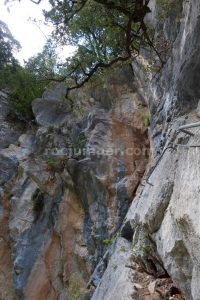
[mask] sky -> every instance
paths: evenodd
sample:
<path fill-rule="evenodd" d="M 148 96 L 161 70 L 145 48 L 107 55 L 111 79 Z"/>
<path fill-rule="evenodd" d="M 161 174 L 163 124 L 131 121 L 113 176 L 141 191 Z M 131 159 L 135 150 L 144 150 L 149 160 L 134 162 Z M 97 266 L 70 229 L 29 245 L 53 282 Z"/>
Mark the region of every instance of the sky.
<path fill-rule="evenodd" d="M 25 60 L 41 51 L 46 41 L 46 37 L 51 33 L 52 29 L 50 26 L 40 25 L 40 29 L 34 24 L 27 20 L 30 18 L 39 20 L 44 22 L 44 19 L 42 11 L 44 9 L 48 10 L 49 6 L 48 0 L 42 0 L 39 5 L 33 3 L 29 0 L 14 1 L 9 7 L 9 10 L 4 4 L 4 0 L 0 0 L 0 20 L 4 21 L 8 26 L 12 34 L 20 43 L 22 47 L 21 51 L 15 55 L 21 63 Z M 69 56 L 73 52 L 72 48 L 68 45 L 63 51 L 61 56 Z"/>

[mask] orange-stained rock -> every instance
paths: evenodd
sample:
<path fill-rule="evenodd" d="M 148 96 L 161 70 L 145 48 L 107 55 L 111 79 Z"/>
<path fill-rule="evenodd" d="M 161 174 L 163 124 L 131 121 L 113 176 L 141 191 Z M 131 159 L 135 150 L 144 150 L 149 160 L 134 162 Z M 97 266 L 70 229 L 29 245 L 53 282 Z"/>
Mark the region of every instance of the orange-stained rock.
<path fill-rule="evenodd" d="M 30 300 L 35 300 L 42 299 L 40 300 L 46 299 L 53 300 L 57 299 L 57 296 L 55 291 L 51 283 L 47 270 L 46 266 L 44 262 L 41 257 L 41 260 L 37 261 L 30 276 L 26 287 L 24 291 L 24 293 L 25 299 Z"/>
<path fill-rule="evenodd" d="M 64 282 L 69 282 L 71 274 L 76 274 L 78 280 L 85 284 L 89 279 L 89 270 L 86 263 L 88 254 L 86 246 L 83 237 L 83 229 L 84 213 L 80 201 L 74 192 L 66 188 L 64 195 L 63 200 L 60 206 L 60 212 L 59 223 L 62 246 L 63 271 L 63 278 Z"/>
<path fill-rule="evenodd" d="M 84 289 L 89 279 L 89 272 L 86 261 L 87 256 L 87 252 L 82 235 L 82 227 L 84 215 L 79 201 L 74 193 L 66 188 L 61 205 L 60 204 L 59 220 L 57 228 L 58 232 L 54 232 L 51 239 L 44 248 L 41 255 L 35 264 L 33 269 L 29 277 L 27 285 L 24 291 L 25 300 L 38 300 L 36 299 L 44 300 L 48 299 L 53 300 L 57 299 L 62 300 L 66 299 L 68 292 L 66 288 L 72 280 L 76 280 L 76 282 L 80 288 L 80 293 L 82 288 L 84 293 Z"/>
<path fill-rule="evenodd" d="M 128 72 L 118 75 L 114 74 L 107 82 L 106 89 L 100 83 L 95 89 L 89 85 L 76 94 L 80 105 L 84 105 L 84 116 L 78 115 L 76 110 L 64 116 L 65 123 L 60 127 L 56 127 L 61 120 L 54 120 L 54 110 L 46 108 L 44 100 L 40 101 L 42 112 L 47 114 L 51 110 L 51 127 L 41 127 L 34 133 L 24 135 L 20 138 L 18 146 L 12 145 L 7 149 L 2 150 L 4 155 L 15 157 L 19 164 L 17 180 L 10 190 L 11 196 L 6 200 L 10 204 L 11 214 L 7 209 L 7 214 L 2 220 L 3 235 L 12 237 L 11 251 L 8 250 L 9 240 L 3 241 L 3 245 L 0 249 L 0 274 L 3 278 L 0 282 L 4 296 L 7 291 L 12 295 L 12 273 L 13 271 L 14 285 L 18 298 L 22 297 L 26 300 L 64 300 L 85 295 L 90 277 L 99 262 L 107 250 L 106 239 L 112 239 L 120 227 L 146 168 L 149 152 L 148 133 L 143 120 L 147 114 L 147 109 L 135 91 L 132 83 L 125 77 L 132 78 Z M 63 148 L 73 146 L 80 134 L 84 135 L 86 149 L 93 148 L 95 152 L 70 157 L 62 153 Z M 61 151 L 60 155 L 54 155 L 54 151 Z M 4 275 L 4 269 L 9 271 Z M 100 277 L 97 273 L 97 282 Z M 54 103 L 60 99 L 55 99 Z"/>
<path fill-rule="evenodd" d="M 15 298 L 15 291 L 13 285 L 13 281 L 12 276 L 13 268 L 11 256 L 11 243 L 9 237 L 9 229 L 8 224 L 10 212 L 9 197 L 9 191 L 11 187 L 14 182 L 14 178 L 11 183 L 5 188 L 5 190 L 2 201 L 3 210 L 3 214 L 0 218 L 0 300 L 14 300 Z"/>

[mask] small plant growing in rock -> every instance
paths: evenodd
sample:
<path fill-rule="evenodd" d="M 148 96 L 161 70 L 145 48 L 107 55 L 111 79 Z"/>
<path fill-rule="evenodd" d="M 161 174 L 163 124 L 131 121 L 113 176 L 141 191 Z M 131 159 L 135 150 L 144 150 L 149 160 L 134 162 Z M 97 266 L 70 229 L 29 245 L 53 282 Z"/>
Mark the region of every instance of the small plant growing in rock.
<path fill-rule="evenodd" d="M 44 196 L 42 192 L 38 187 L 33 194 L 32 196 L 33 210 L 34 215 L 35 219 L 35 221 L 37 220 L 43 209 L 44 205 Z"/>
<path fill-rule="evenodd" d="M 69 144 L 69 145 L 72 149 L 76 149 L 83 148 L 85 146 L 86 140 L 85 136 L 83 134 L 79 134 L 74 141 L 70 141 Z"/>
<path fill-rule="evenodd" d="M 145 245 L 143 248 L 143 252 L 145 257 L 148 257 L 151 252 L 151 247 L 149 245 Z"/>
<path fill-rule="evenodd" d="M 69 279 L 69 287 L 68 285 L 69 293 L 69 300 L 76 300 L 80 299 L 81 294 L 80 289 L 80 284 L 76 275 L 71 275 Z"/>
<path fill-rule="evenodd" d="M 150 116 L 148 115 L 147 114 L 144 118 L 144 124 L 146 128 L 147 126 L 147 129 L 150 125 Z"/>
<path fill-rule="evenodd" d="M 48 133 L 53 133 L 54 131 L 54 127 L 51 125 L 49 125 L 48 129 Z"/>
<path fill-rule="evenodd" d="M 63 160 L 59 158 L 50 158 L 47 162 L 48 167 L 51 171 L 58 172 L 62 170 L 63 168 Z"/>
<path fill-rule="evenodd" d="M 108 246 L 112 245 L 113 242 L 112 239 L 106 239 L 104 240 L 103 241 L 103 245 Z"/>
<path fill-rule="evenodd" d="M 121 234 L 119 231 L 118 233 L 111 238 L 112 239 L 107 239 L 103 240 L 103 245 L 107 246 L 107 247 L 112 245 L 117 239 L 118 238 L 122 235 Z"/>

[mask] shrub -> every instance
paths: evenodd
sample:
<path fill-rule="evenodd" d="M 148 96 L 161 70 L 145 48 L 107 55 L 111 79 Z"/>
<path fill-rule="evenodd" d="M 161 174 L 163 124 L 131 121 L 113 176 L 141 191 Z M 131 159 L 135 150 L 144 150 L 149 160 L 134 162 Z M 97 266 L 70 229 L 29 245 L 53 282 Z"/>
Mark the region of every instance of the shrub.
<path fill-rule="evenodd" d="M 72 274 L 69 279 L 69 287 L 68 285 L 69 293 L 69 300 L 81 300 L 85 299 L 86 292 L 84 288 L 83 288 L 79 277 L 78 274 Z"/>
<path fill-rule="evenodd" d="M 54 157 L 56 158 L 50 158 L 47 162 L 48 167 L 51 171 L 58 172 L 62 172 L 64 167 L 64 161 L 65 161 L 64 157 L 56 157 L 58 158 Z"/>
<path fill-rule="evenodd" d="M 119 231 L 118 233 L 114 235 L 111 239 L 107 239 L 103 240 L 103 245 L 107 246 L 107 247 L 112 245 L 117 239 L 118 238 L 122 235 L 121 234 Z"/>
<path fill-rule="evenodd" d="M 56 171 L 60 168 L 61 164 L 60 160 L 56 158 L 50 158 L 47 162 L 48 167 L 53 171 Z"/>
<path fill-rule="evenodd" d="M 32 109 L 31 104 L 34 99 L 41 96 L 44 89 L 46 83 L 42 81 L 37 80 L 33 76 L 28 70 L 17 65 L 18 66 L 8 66 L 0 70 L 0 89 L 5 89 L 9 90 L 9 101 L 10 111 L 12 116 L 16 116 L 19 118 L 28 120 L 33 118 Z"/>
<path fill-rule="evenodd" d="M 103 245 L 108 246 L 112 245 L 113 241 L 112 239 L 106 239 L 104 240 L 103 241 Z"/>
<path fill-rule="evenodd" d="M 86 140 L 85 136 L 84 134 L 80 134 L 75 138 L 76 139 L 72 141 L 72 139 L 69 143 L 69 147 L 70 147 L 75 150 L 80 149 L 81 149 L 85 146 Z"/>
<path fill-rule="evenodd" d="M 49 125 L 48 129 L 48 133 L 53 133 L 54 131 L 54 127 L 51 125 Z"/>
<path fill-rule="evenodd" d="M 33 194 L 32 196 L 33 210 L 34 215 L 35 219 L 35 221 L 37 220 L 41 213 L 43 209 L 44 205 L 44 196 L 40 189 L 38 187 Z"/>
<path fill-rule="evenodd" d="M 144 123 L 145 127 L 149 127 L 150 125 L 150 116 L 148 115 L 147 114 L 144 118 Z"/>

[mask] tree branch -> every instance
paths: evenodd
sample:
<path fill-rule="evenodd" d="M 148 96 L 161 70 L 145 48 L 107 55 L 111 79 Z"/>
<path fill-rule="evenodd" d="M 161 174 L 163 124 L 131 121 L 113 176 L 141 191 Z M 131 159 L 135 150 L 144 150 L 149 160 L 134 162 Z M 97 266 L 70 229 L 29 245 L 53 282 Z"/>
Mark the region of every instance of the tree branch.
<path fill-rule="evenodd" d="M 68 96 L 70 91 L 76 89 L 81 88 L 84 84 L 90 80 L 90 79 L 98 69 L 104 68 L 108 68 L 117 63 L 118 62 L 124 62 L 130 59 L 131 56 L 129 54 L 128 56 L 122 57 L 118 57 L 109 62 L 110 63 L 105 63 L 101 62 L 97 63 L 93 69 L 89 72 L 87 76 L 82 82 L 78 83 L 74 86 L 67 88 L 66 95 L 66 99 Z"/>
<path fill-rule="evenodd" d="M 145 23 L 143 22 L 145 21 L 141 22 L 141 27 L 143 31 L 145 37 L 147 41 L 149 46 L 154 50 L 158 57 L 160 61 L 162 66 L 164 66 L 165 63 L 162 58 L 159 52 L 156 48 L 154 44 L 149 36 L 148 32 L 147 31 L 147 27 Z"/>
<path fill-rule="evenodd" d="M 97 4 L 99 4 L 109 11 L 110 10 L 115 10 L 114 16 L 117 17 L 105 22 L 105 28 L 114 25 L 121 29 L 122 37 L 124 45 L 121 46 L 122 49 L 112 49 L 112 43 L 110 47 L 111 53 L 108 54 L 108 58 L 112 57 L 111 61 L 107 63 L 106 51 L 106 47 L 101 40 L 101 35 L 93 29 L 90 25 L 83 30 L 87 30 L 85 39 L 90 41 L 89 42 L 93 48 L 88 50 L 85 45 L 87 51 L 80 51 L 81 56 L 93 54 L 93 60 L 89 57 L 88 66 L 85 66 L 81 60 L 85 57 L 78 57 L 78 62 L 72 60 L 71 66 L 68 67 L 73 70 L 61 78 L 50 79 L 48 78 L 44 80 L 61 82 L 70 77 L 74 78 L 75 84 L 67 89 L 66 96 L 67 97 L 70 91 L 81 87 L 90 80 L 90 79 L 98 69 L 108 68 L 118 62 L 122 62 L 126 61 L 132 57 L 133 53 L 138 55 L 141 47 L 143 47 L 146 43 L 155 52 L 159 59 L 162 66 L 165 65 L 159 52 L 156 48 L 153 41 L 150 37 L 147 29 L 148 29 L 144 21 L 145 16 L 151 11 L 148 5 L 151 0 L 133 0 L 129 2 L 124 1 L 124 2 L 112 0 L 92 0 Z M 89 0 L 73 0 L 69 1 L 55 1 L 61 11 L 61 16 L 59 20 L 56 19 L 57 25 L 63 22 L 65 26 L 70 26 L 69 21 L 76 21 L 76 17 L 84 8 L 88 1 Z M 30 0 L 34 3 L 38 4 L 43 0 Z M 122 24 L 120 24 L 118 16 L 122 16 Z M 100 46 L 101 44 L 105 47 L 104 48 Z M 85 47 L 83 45 L 79 47 Z"/>
<path fill-rule="evenodd" d="M 71 15 L 67 17 L 67 14 L 65 14 L 65 25 L 67 25 L 72 18 L 73 20 L 73 17 L 81 11 L 84 7 L 88 1 L 89 0 L 82 0 L 82 2 L 79 8 L 78 8 L 73 11 L 74 4 L 77 2 L 75 1 L 74 0 L 71 11 Z M 69 14 L 68 10 L 67 13 Z"/>
<path fill-rule="evenodd" d="M 127 9 L 126 9 L 121 6 L 115 4 L 114 1 L 100 0 L 94 0 L 94 2 L 101 4 L 105 6 L 109 9 L 113 9 L 117 10 L 117 11 L 122 13 L 127 16 L 130 16 L 131 14 L 131 12 Z"/>

